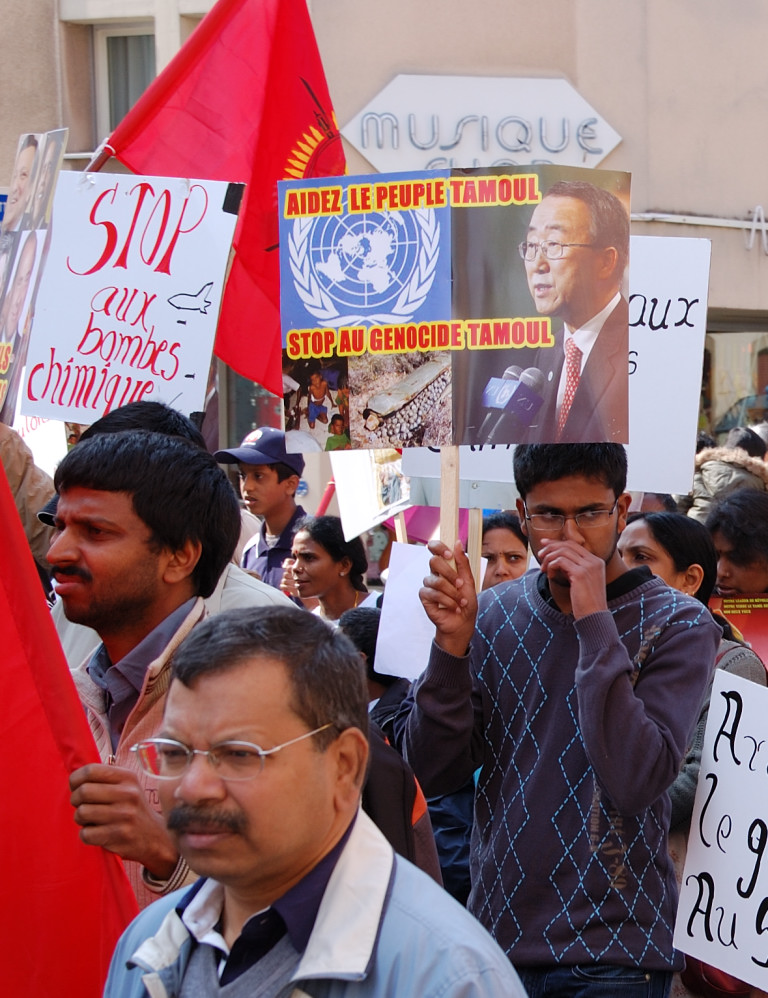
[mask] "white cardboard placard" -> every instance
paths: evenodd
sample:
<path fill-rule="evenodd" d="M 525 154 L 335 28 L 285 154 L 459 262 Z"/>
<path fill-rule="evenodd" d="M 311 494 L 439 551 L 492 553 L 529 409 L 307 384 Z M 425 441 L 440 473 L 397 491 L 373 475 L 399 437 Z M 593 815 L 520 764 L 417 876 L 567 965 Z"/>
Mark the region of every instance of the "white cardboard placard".
<path fill-rule="evenodd" d="M 633 491 L 686 493 L 691 489 L 701 386 L 711 245 L 708 239 L 632 236 L 631 245 L 629 316 L 629 382 L 630 442 L 628 446 L 628 489 Z M 462 481 L 487 482 L 512 482 L 512 445 L 460 447 L 460 473 Z M 422 449 L 403 450 L 403 471 L 411 477 L 440 478 L 440 452 Z M 512 490 L 507 507 L 513 506 L 516 493 Z"/>
<path fill-rule="evenodd" d="M 714 680 L 675 929 L 674 943 L 677 948 L 764 990 L 768 989 L 768 748 L 765 719 L 768 714 L 768 689 L 717 669 Z"/>
<path fill-rule="evenodd" d="M 166 402 L 185 412 L 202 410 L 228 255 L 237 217 L 229 208 L 230 185 L 224 182 L 138 176 L 63 172 L 59 177 L 54 201 L 50 247 L 38 294 L 22 391 L 21 414 L 90 424 L 110 409 L 141 399 Z"/>

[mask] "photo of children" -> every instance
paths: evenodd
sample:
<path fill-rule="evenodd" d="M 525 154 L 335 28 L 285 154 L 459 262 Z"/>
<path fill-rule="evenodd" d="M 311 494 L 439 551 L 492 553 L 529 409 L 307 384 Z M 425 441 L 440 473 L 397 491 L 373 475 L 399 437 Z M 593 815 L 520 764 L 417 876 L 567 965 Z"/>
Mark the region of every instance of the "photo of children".
<path fill-rule="evenodd" d="M 350 448 L 349 425 L 349 393 L 347 385 L 347 358 L 329 357 L 322 361 L 318 358 L 293 360 L 283 350 L 283 362 L 284 410 L 286 431 L 303 431 L 315 440 L 320 450 L 334 450 Z"/>

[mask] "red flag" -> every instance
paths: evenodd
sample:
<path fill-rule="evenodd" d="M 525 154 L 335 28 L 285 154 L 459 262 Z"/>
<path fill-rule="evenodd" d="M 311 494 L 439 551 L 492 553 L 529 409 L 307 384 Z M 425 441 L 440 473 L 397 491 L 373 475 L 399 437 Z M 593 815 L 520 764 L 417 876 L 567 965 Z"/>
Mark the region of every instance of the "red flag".
<path fill-rule="evenodd" d="M 121 861 L 111 852 L 81 843 L 69 799 L 69 773 L 85 763 L 100 761 L 50 615 L 5 474 L 0 469 L 0 520 L 3 524 L 3 542 L 0 546 L 0 624 L 3 642 L 0 789 L 3 813 L 0 836 L 0 950 L 3 954 L 2 987 L 7 994 L 36 998 L 75 993 L 83 998 L 100 998 L 111 956 L 120 933 L 138 909 Z"/>
<path fill-rule="evenodd" d="M 107 148 L 136 173 L 248 182 L 234 241 L 235 255 L 224 296 L 216 340 L 215 354 L 239 373 L 281 396 L 277 183 L 278 179 L 337 175 L 346 171 L 344 154 L 305 0 L 219 0 L 175 57 L 124 118 L 110 138 Z"/>

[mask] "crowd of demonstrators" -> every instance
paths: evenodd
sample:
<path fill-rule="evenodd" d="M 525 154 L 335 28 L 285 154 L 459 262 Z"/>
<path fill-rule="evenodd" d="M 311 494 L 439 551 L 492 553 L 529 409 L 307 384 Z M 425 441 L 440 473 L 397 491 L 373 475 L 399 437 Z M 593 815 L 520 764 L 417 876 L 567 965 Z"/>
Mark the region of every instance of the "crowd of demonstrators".
<path fill-rule="evenodd" d="M 541 569 L 475 596 L 468 560 L 459 546 L 432 545 L 431 572 L 420 595 L 437 632 L 427 668 L 414 686 L 413 705 L 403 730 L 406 755 L 428 793 L 453 790 L 479 766 L 472 848 L 472 888 L 467 906 L 503 946 L 531 996 L 609 994 L 664 996 L 683 958 L 672 947 L 676 892 L 673 866 L 666 850 L 670 805 L 666 791 L 681 768 L 711 671 L 721 632 L 702 603 L 669 588 L 646 568 L 628 569 L 616 548 L 627 514 L 626 455 L 621 445 L 518 445 L 513 458 L 520 517 Z"/>
<path fill-rule="evenodd" d="M 22 443 L 0 429 L 3 464 L 20 468 L 15 493 L 31 544 L 54 530 L 47 558 L 58 598 L 52 610 L 102 759 L 71 774 L 72 802 L 83 840 L 122 856 L 141 907 L 162 896 L 126 933 L 113 963 L 107 995 L 142 996 L 155 978 L 186 993 L 277 991 L 289 981 L 312 995 L 321 975 L 324 995 L 418 993 L 551 996 L 665 998 L 683 957 L 671 947 L 676 905 L 675 866 L 684 854 L 715 667 L 766 685 L 766 668 L 725 620 L 705 609 L 714 585 L 722 596 L 768 591 L 768 478 L 760 436 L 740 428 L 723 448 L 700 449 L 696 474 L 712 488 L 705 526 L 695 521 L 701 502 L 688 517 L 670 511 L 672 497 L 645 493 L 631 514 L 624 448 L 614 444 L 520 444 L 513 457 L 518 513 L 498 512 L 483 522 L 482 554 L 488 560 L 478 597 L 465 552 L 435 543 L 420 600 L 436 631 L 426 669 L 415 683 L 377 671 L 374 652 L 381 614 L 367 597 L 365 548 L 360 537 L 347 542 L 338 516 L 307 517 L 295 499 L 304 459 L 287 451 L 283 432 L 260 427 L 234 448 L 208 454 L 193 423 L 163 404 L 133 403 L 95 423 L 60 464 L 53 483 L 35 470 Z M 237 567 L 231 560 L 243 528 L 236 494 L 218 463 L 238 465 L 242 500 L 262 522 Z M 352 946 L 346 922 L 362 931 L 362 945 Z M 687 993 L 675 978 L 674 998 Z M 527 571 L 529 548 L 538 566 Z"/>
<path fill-rule="evenodd" d="M 399 858 L 359 806 L 367 759 L 367 698 L 361 659 L 346 637 L 311 614 L 293 608 L 234 612 L 206 620 L 177 651 L 161 736 L 140 742 L 137 752 L 147 772 L 157 780 L 162 808 L 178 850 L 203 877 L 192 889 L 176 893 L 145 910 L 123 935 L 115 953 L 105 991 L 106 998 L 139 998 L 145 994 L 202 995 L 322 994 L 330 998 L 388 998 L 395 995 L 495 998 L 525 998 L 519 980 L 500 948 L 469 914 L 420 871 Z"/>

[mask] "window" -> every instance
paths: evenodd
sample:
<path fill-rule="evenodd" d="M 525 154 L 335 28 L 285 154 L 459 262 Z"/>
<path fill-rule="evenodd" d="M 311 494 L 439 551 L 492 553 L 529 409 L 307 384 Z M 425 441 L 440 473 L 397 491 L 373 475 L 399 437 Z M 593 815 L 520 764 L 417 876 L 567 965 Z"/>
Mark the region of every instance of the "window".
<path fill-rule="evenodd" d="M 96 79 L 96 116 L 99 141 L 111 133 L 156 75 L 155 62 L 155 40 L 152 24 L 143 22 L 129 25 L 94 26 L 94 44 Z"/>

